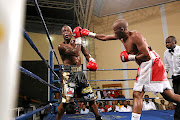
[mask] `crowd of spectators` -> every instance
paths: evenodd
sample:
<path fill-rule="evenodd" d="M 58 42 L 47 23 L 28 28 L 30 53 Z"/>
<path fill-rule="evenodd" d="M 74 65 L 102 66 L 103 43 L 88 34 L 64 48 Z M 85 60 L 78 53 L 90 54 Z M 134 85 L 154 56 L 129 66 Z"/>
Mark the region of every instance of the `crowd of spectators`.
<path fill-rule="evenodd" d="M 118 90 L 109 91 L 105 90 L 104 91 L 98 90 L 96 93 L 97 99 L 105 99 L 105 101 L 97 101 L 98 109 L 99 112 L 132 112 L 132 110 L 133 104 L 130 103 L 133 101 L 130 101 L 124 100 L 125 96 L 123 95 L 122 91 Z M 149 99 L 149 97 L 148 95 L 144 95 L 143 106 L 143 110 L 171 110 L 175 109 L 174 104 L 171 102 L 170 102 L 167 104 L 165 104 L 165 100 L 160 100 L 161 103 L 160 104 L 155 101 L 155 99 Z M 89 103 L 87 102 L 74 102 L 74 108 L 69 106 L 68 108 L 72 108 L 70 112 L 69 109 L 67 109 L 66 114 L 89 114 L 87 113 L 92 112 L 89 106 Z M 112 100 L 115 98 L 122 98 L 122 100 Z M 72 103 L 71 106 L 73 106 Z M 99 89 L 98 87 L 97 89 Z"/>

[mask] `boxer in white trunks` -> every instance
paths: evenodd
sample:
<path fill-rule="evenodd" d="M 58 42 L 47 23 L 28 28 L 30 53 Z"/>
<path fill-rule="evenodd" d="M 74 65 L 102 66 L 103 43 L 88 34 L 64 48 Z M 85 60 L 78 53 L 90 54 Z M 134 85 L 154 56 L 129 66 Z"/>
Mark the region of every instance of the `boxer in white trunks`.
<path fill-rule="evenodd" d="M 123 43 L 126 50 L 122 51 L 120 55 L 122 62 L 135 61 L 139 66 L 138 72 L 134 86 L 133 91 L 133 110 L 131 120 L 140 120 L 141 113 L 142 111 L 143 99 L 142 99 L 145 92 L 160 92 L 165 99 L 171 101 L 176 102 L 180 102 L 180 95 L 175 94 L 170 90 L 172 89 L 167 78 L 163 64 L 162 60 L 156 52 L 149 49 L 146 40 L 139 32 L 135 31 L 129 31 L 128 28 L 128 24 L 124 19 L 120 19 L 116 21 L 115 21 L 113 25 L 113 27 L 114 35 L 107 35 L 97 34 L 93 33 L 86 29 L 82 29 L 81 32 L 81 36 L 87 36 L 97 38 L 97 39 L 102 41 L 115 40 L 119 40 Z"/>

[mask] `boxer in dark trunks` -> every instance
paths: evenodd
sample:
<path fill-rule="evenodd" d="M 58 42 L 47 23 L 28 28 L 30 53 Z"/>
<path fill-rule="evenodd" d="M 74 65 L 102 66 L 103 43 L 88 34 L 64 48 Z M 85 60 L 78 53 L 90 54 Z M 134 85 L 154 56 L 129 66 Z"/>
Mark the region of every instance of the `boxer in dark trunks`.
<path fill-rule="evenodd" d="M 90 85 L 87 80 L 81 68 L 81 60 L 80 53 L 81 51 L 89 62 L 88 64 L 90 68 L 90 69 L 94 70 L 94 65 L 96 65 L 95 61 L 91 56 L 86 50 L 82 43 L 81 37 L 80 36 L 80 32 L 81 28 L 80 27 L 76 27 L 73 31 L 73 34 L 75 34 L 75 40 L 72 39 L 72 28 L 66 25 L 62 27 L 62 33 L 64 40 L 64 42 L 59 45 L 58 48 L 64 67 L 63 74 L 62 72 L 63 85 L 62 102 L 59 106 L 58 108 L 58 112 L 56 118 L 58 120 L 60 120 L 65 111 L 67 105 L 71 104 L 76 93 L 78 95 L 76 96 L 85 100 L 89 101 L 89 104 L 92 109 L 92 112 L 95 114 L 96 120 L 100 120 L 102 119 L 98 112 L 98 108 L 95 102 L 95 96 Z"/>

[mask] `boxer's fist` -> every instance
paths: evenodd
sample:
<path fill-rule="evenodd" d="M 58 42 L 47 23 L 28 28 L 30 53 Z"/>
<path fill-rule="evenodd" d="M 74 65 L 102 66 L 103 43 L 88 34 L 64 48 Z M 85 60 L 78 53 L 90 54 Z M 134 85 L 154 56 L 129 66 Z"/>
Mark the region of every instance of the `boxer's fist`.
<path fill-rule="evenodd" d="M 128 52 L 124 50 L 124 52 L 123 50 L 120 54 L 120 57 L 122 62 L 126 62 L 130 60 L 128 60 L 128 55 L 130 54 L 126 53 Z"/>
<path fill-rule="evenodd" d="M 73 31 L 73 36 L 76 38 L 81 37 L 80 30 L 81 32 L 82 28 L 78 26 L 79 27 L 75 27 Z"/>
<path fill-rule="evenodd" d="M 134 55 L 128 54 L 126 50 L 125 50 L 120 53 L 120 57 L 123 63 L 124 62 L 131 61 L 135 61 L 136 59 L 136 55 Z"/>
<path fill-rule="evenodd" d="M 81 33 L 82 36 L 86 36 L 93 37 L 93 39 L 96 35 L 96 33 L 90 32 L 90 31 L 86 29 L 82 29 L 81 32 Z"/>
<path fill-rule="evenodd" d="M 87 64 L 87 69 L 94 71 L 96 71 L 98 66 L 97 65 L 97 64 L 91 61 L 90 60 Z"/>

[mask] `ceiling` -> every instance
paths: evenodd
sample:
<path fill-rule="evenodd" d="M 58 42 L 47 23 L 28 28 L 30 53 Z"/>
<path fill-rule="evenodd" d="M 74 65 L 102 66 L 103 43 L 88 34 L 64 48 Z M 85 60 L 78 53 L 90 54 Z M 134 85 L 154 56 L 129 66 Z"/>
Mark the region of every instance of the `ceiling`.
<path fill-rule="evenodd" d="M 137 9 L 143 8 L 170 2 L 176 1 L 178 0 L 38 0 L 38 3 L 41 10 L 46 23 L 52 31 L 57 31 L 56 29 L 60 30 L 60 26 L 64 25 L 65 24 L 69 25 L 73 28 L 78 25 L 82 26 L 83 27 L 88 28 L 89 25 L 93 14 L 99 17 L 115 14 L 122 12 L 125 12 Z M 37 32 L 41 30 L 42 28 L 42 23 L 40 28 L 39 26 L 41 22 L 41 20 L 35 6 L 34 0 L 27 0 L 26 15 L 26 29 Z"/>
<path fill-rule="evenodd" d="M 99 17 L 101 17 L 109 15 L 116 14 L 122 12 L 126 12 L 147 7 L 158 5 L 165 3 L 176 1 L 178 0 L 96 0 L 94 5 L 94 9 L 93 14 Z"/>

